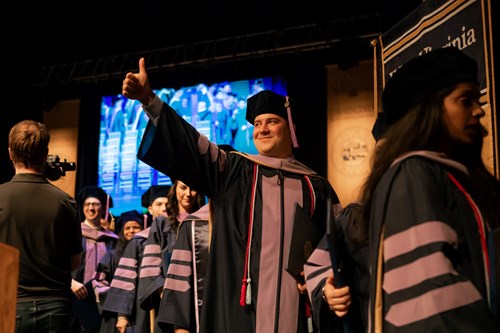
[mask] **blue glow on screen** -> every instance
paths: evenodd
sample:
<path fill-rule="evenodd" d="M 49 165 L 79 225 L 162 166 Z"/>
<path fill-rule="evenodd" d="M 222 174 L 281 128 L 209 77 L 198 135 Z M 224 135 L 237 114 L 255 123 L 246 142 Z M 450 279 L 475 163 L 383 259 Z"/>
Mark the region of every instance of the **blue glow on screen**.
<path fill-rule="evenodd" d="M 141 206 L 141 196 L 151 185 L 171 185 L 171 179 L 137 159 L 137 151 L 145 129 L 148 119 L 139 102 L 127 99 L 121 95 L 103 96 L 101 104 L 101 116 L 98 163 L 98 186 L 102 187 L 113 199 L 113 207 L 111 211 L 115 216 L 127 211 L 135 209 L 141 212 L 147 210 Z M 255 155 L 256 151 L 252 138 L 253 126 L 245 120 L 247 98 L 261 90 L 267 89 L 286 95 L 286 84 L 281 77 L 266 77 L 256 79 L 218 83 L 209 85 L 202 83 L 192 86 L 177 89 L 169 88 L 157 89 L 155 93 L 202 133 L 218 144 L 227 144 L 240 151 Z"/>

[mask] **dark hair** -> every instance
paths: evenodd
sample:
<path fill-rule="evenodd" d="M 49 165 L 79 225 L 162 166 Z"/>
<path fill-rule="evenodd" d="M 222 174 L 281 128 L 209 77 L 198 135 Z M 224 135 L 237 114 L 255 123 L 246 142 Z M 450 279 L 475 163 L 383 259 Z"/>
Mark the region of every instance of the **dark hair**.
<path fill-rule="evenodd" d="M 368 238 L 368 224 L 370 219 L 372 199 L 378 182 L 394 161 L 405 153 L 418 150 L 425 150 L 441 152 L 445 152 L 447 156 L 469 166 L 471 157 L 478 154 L 481 150 L 482 144 L 482 138 L 474 145 L 467 149 L 462 145 L 454 147 L 442 118 L 444 100 L 456 87 L 456 85 L 438 91 L 429 95 L 412 108 L 398 121 L 387 129 L 384 135 L 385 141 L 378 145 L 373 156 L 372 169 L 362 188 L 361 195 L 361 202 L 363 206 L 361 214 L 353 223 L 352 230 L 354 234 L 353 238 L 359 242 L 365 242 Z"/>
<path fill-rule="evenodd" d="M 179 214 L 179 203 L 177 199 L 176 192 L 179 182 L 179 180 L 176 180 L 170 189 L 167 195 L 168 200 L 166 209 L 168 218 L 171 222 L 172 228 L 177 231 L 181 221 L 178 221 L 177 217 Z M 197 192 L 197 196 L 190 213 L 197 211 L 204 204 L 202 200 L 203 195 Z"/>
<path fill-rule="evenodd" d="M 12 127 L 9 133 L 9 141 L 8 145 L 13 162 L 16 163 L 23 164 L 25 168 L 30 168 L 34 167 L 42 169 L 45 164 L 48 154 L 48 145 L 50 141 L 50 136 L 45 124 L 31 120 L 25 120 L 18 123 Z"/>

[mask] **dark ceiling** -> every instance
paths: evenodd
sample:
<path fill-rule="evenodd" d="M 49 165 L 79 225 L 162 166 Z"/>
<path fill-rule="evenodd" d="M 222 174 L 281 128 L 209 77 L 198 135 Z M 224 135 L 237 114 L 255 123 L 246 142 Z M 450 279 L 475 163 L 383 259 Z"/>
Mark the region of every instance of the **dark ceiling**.
<path fill-rule="evenodd" d="M 114 94 L 127 72 L 136 70 L 139 56 L 145 56 L 151 79 L 161 82 L 168 80 L 173 87 L 200 81 L 240 79 L 232 76 L 270 75 L 270 71 L 285 71 L 305 63 L 351 65 L 372 56 L 370 40 L 388 30 L 421 4 L 422 0 L 295 0 L 207 1 L 203 2 L 190 0 L 171 1 L 145 0 L 133 2 L 125 1 L 114 3 L 75 0 L 64 4 L 49 2 L 29 4 L 29 15 L 25 4 L 18 2 L 8 12 L 12 19 L 0 21 L 3 34 L 3 53 L 6 64 L 4 72 L 9 78 L 9 89 L 5 92 L 16 100 L 33 99 L 45 109 L 58 100 L 80 98 L 84 94 Z M 326 34 L 328 39 L 321 52 L 294 48 L 294 44 L 310 45 L 299 40 L 308 34 L 319 40 Z M 284 40 L 292 46 L 287 53 L 276 54 L 275 46 Z M 250 55 L 243 59 L 234 56 L 230 48 L 239 44 L 238 54 Z M 247 39 L 249 35 L 263 35 L 267 41 Z M 225 58 L 225 63 L 215 62 L 214 58 Z M 191 47 L 202 43 L 205 49 Z M 260 57 L 266 48 L 272 52 Z M 164 56 L 166 47 L 172 53 Z M 366 36 L 361 42 L 355 37 Z M 189 58 L 179 57 L 189 52 Z M 221 51 L 226 53 L 221 57 L 217 52 Z M 225 45 L 216 41 L 225 40 Z"/>
<path fill-rule="evenodd" d="M 377 17 L 377 26 L 369 27 L 376 32 L 383 32 L 389 28 L 418 6 L 421 0 L 390 1 L 386 0 L 359 1 L 353 0 L 301 0 L 291 1 L 256 0 L 244 2 L 236 0 L 232 1 L 155 1 L 147 0 L 132 2 L 124 1 L 114 4 L 102 0 L 95 3 L 87 1 L 72 1 L 62 5 L 58 3 L 36 2 L 30 5 L 31 17 L 14 17 L 1 23 L 5 38 L 6 54 L 10 62 L 8 69 L 32 69 L 42 66 L 66 63 L 179 45 L 258 32 L 269 31 L 313 23 L 319 23 L 341 19 L 349 19 L 365 15 Z M 26 13 L 25 4 L 18 3 L 7 13 Z"/>

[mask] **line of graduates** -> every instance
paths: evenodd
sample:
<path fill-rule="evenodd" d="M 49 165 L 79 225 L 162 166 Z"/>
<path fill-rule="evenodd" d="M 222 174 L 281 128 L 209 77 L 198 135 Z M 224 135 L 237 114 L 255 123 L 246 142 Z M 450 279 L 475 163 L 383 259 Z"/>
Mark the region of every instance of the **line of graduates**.
<path fill-rule="evenodd" d="M 205 197 L 179 180 L 175 180 L 172 186 L 152 186 L 142 197 L 142 205 L 148 208 L 149 215 L 144 215 L 135 210 L 122 213 L 111 225 L 116 234 L 109 230 L 104 230 L 100 225 L 92 229 L 95 234 L 92 239 L 94 247 L 102 251 L 93 251 L 93 258 L 97 265 L 86 263 L 87 269 L 94 268 L 93 276 L 82 285 L 87 293 L 80 298 L 75 297 L 73 309 L 76 319 L 71 332 L 123 332 L 127 331 L 142 332 L 160 332 L 157 322 L 159 302 L 169 260 L 180 224 L 189 214 L 204 204 Z M 86 218 L 81 228 L 88 228 L 89 213 L 95 213 L 96 218 L 102 214 L 99 204 L 109 202 L 109 198 L 101 188 L 90 186 L 83 189 L 79 196 Z M 85 207 L 90 207 L 92 212 L 85 211 Z"/>
<path fill-rule="evenodd" d="M 114 275 L 125 252 L 126 245 L 133 239 L 141 239 L 147 235 L 151 221 L 151 216 L 155 217 L 160 214 L 166 214 L 167 194 L 169 187 L 165 186 L 152 186 L 143 196 L 143 206 L 150 196 L 155 205 L 153 210 L 152 205 L 146 204 L 150 214 L 142 214 L 136 210 L 124 212 L 115 219 L 109 210 L 113 205 L 112 198 L 99 187 L 95 186 L 87 186 L 76 196 L 80 207 L 80 212 L 84 219 L 81 224 L 83 239 L 84 254 L 80 267 L 73 272 L 73 281 L 72 286 L 74 294 L 73 306 L 74 318 L 70 331 L 75 332 L 94 332 L 105 331 L 114 332 L 116 323 L 116 316 L 110 314 L 103 309 Z"/>

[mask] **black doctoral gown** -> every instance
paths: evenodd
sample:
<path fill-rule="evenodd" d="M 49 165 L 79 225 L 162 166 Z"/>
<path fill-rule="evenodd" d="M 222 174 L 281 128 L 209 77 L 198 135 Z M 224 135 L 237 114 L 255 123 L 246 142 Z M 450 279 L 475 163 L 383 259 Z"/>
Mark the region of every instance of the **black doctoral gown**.
<path fill-rule="evenodd" d="M 220 149 L 179 116 L 163 102 L 161 116 L 154 122 L 149 122 L 138 152 L 139 159 L 154 168 L 186 183 L 208 196 L 213 202 L 215 221 L 213 226 L 200 328 L 201 333 L 250 332 L 307 332 L 307 327 L 296 280 L 284 270 L 291 234 L 294 203 L 299 203 L 318 225 L 325 230 L 326 201 L 329 197 L 334 204 L 339 202 L 333 189 L 327 180 L 291 157 L 284 159 L 237 153 L 227 153 Z M 148 112 L 160 103 L 159 99 L 155 99 Z"/>

